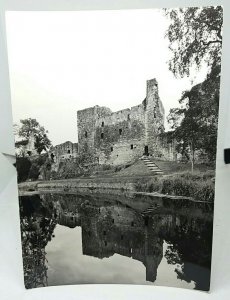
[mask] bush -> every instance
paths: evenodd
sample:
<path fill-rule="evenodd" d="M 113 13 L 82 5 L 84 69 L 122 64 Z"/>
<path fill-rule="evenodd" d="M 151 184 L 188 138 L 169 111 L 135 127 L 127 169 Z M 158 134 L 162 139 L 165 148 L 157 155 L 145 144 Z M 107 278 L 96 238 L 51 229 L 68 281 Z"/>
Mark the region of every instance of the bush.
<path fill-rule="evenodd" d="M 121 171 L 123 167 L 122 166 L 118 166 L 116 167 L 115 168 L 115 172 L 117 172 Z"/>
<path fill-rule="evenodd" d="M 142 177 L 144 178 L 139 179 L 137 183 L 136 181 L 135 187 L 136 191 L 141 192 L 161 192 L 162 182 L 156 177 L 152 179 L 146 178 Z"/>
<path fill-rule="evenodd" d="M 135 187 L 136 191 L 139 192 L 145 192 L 149 191 L 147 189 L 147 187 L 149 180 L 148 178 L 144 178 L 144 177 L 140 179 L 136 182 Z"/>
<path fill-rule="evenodd" d="M 27 180 L 31 166 L 31 163 L 29 159 L 25 157 L 16 157 L 16 166 L 18 178 L 18 181 L 19 183 Z"/>
<path fill-rule="evenodd" d="M 150 180 L 143 178 L 136 183 L 135 187 L 137 192 L 158 192 L 164 194 L 179 196 L 191 197 L 195 200 L 204 201 L 209 201 L 214 202 L 214 194 L 215 190 L 214 183 L 212 180 L 214 173 L 213 171 L 209 171 L 204 173 L 196 172 L 198 173 L 190 173 L 188 172 L 166 177 L 155 177 Z"/>
<path fill-rule="evenodd" d="M 38 165 L 34 164 L 32 164 L 28 175 L 28 178 L 32 180 L 37 180 L 39 176 L 40 172 L 39 173 L 40 167 Z"/>
<path fill-rule="evenodd" d="M 112 166 L 111 165 L 107 165 L 105 164 L 101 166 L 101 167 L 103 171 L 110 170 L 112 169 Z"/>

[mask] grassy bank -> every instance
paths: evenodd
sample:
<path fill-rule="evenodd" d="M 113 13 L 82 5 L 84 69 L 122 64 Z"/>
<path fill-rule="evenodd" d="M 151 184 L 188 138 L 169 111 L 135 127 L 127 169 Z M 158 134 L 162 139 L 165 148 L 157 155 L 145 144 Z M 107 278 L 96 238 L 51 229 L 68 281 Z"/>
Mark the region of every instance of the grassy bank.
<path fill-rule="evenodd" d="M 137 183 L 135 187 L 137 192 L 158 192 L 164 194 L 174 195 L 181 196 L 192 197 L 196 200 L 203 201 L 214 201 L 214 194 L 215 186 L 213 178 L 214 178 L 214 171 L 209 171 L 205 172 L 196 172 L 192 173 L 188 172 L 181 173 L 160 177 L 154 177 L 150 179 L 148 178 L 143 178 Z"/>

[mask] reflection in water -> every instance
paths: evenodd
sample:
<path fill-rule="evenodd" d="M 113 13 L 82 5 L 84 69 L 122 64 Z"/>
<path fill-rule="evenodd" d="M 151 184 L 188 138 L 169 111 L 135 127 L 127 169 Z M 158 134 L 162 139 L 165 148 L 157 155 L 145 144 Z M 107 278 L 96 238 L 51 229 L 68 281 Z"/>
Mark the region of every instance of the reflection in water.
<path fill-rule="evenodd" d="M 108 283 L 107 278 L 111 278 L 109 283 L 151 283 L 162 284 L 165 277 L 165 284 L 180 286 L 182 281 L 189 289 L 192 285 L 196 289 L 209 290 L 212 236 L 212 212 L 213 208 L 205 204 L 185 201 L 139 196 L 135 198 L 123 197 L 108 196 L 95 196 L 51 194 L 41 194 L 37 195 L 20 197 L 21 227 L 25 284 L 27 288 L 43 286 L 50 284 L 99 283 L 103 282 Z M 82 274 L 75 258 L 76 247 L 80 252 L 78 261 L 84 265 L 85 271 L 89 267 L 88 273 L 84 271 L 84 276 L 57 276 L 55 270 L 51 271 L 50 263 L 46 260 L 47 256 L 54 267 L 63 260 L 71 269 L 72 274 Z M 145 267 L 145 278 L 140 282 L 134 279 L 130 280 L 124 278 L 125 273 L 123 264 L 129 265 L 135 263 L 135 271 L 131 271 L 134 265 L 129 267 L 134 278 L 139 270 L 139 263 Z M 68 252 L 68 257 L 59 257 L 56 253 L 67 254 L 64 250 L 65 246 L 57 244 L 66 239 L 66 248 L 73 248 L 73 252 Z M 172 282 L 167 281 L 169 273 L 172 268 L 176 279 Z M 77 238 L 75 226 L 81 228 L 78 245 L 74 246 Z M 93 272 L 90 268 L 91 263 L 98 273 L 92 276 Z M 122 276 L 116 271 L 118 266 L 123 272 Z M 62 228 L 69 229 L 61 236 Z M 114 272 L 113 278 L 107 275 Z M 97 258 L 96 262 L 92 262 L 92 258 Z M 162 274 L 161 270 L 164 270 L 164 275 L 162 280 Z M 53 236 L 57 231 L 57 237 Z M 116 262 L 116 266 L 112 262 Z"/>

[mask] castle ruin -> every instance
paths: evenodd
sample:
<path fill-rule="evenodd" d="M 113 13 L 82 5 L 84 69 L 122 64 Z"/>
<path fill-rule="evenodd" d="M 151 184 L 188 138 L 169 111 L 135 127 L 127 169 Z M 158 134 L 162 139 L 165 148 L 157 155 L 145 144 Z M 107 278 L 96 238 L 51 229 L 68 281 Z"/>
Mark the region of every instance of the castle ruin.
<path fill-rule="evenodd" d="M 155 78 L 147 81 L 146 97 L 141 104 L 125 109 L 113 113 L 110 108 L 104 107 L 96 106 L 77 111 L 78 141 L 78 153 L 80 157 L 87 156 L 94 159 L 94 163 L 113 165 L 119 165 L 130 162 L 144 155 L 150 155 L 157 159 L 171 160 L 175 159 L 174 147 L 166 142 L 163 137 L 164 129 L 164 108 L 158 94 L 158 84 Z"/>
<path fill-rule="evenodd" d="M 67 160 L 71 160 L 77 157 L 78 155 L 78 145 L 77 143 L 73 143 L 69 141 L 65 141 L 67 142 L 54 146 L 53 145 L 50 149 L 50 157 L 53 162 L 58 164 L 62 161 Z"/>

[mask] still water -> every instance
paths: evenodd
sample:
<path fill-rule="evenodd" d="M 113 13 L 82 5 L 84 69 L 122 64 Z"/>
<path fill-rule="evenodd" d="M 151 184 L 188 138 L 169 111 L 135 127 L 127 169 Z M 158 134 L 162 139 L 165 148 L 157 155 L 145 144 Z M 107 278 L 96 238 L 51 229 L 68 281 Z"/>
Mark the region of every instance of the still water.
<path fill-rule="evenodd" d="M 29 288 L 52 285 L 99 283 L 139 284 L 162 285 L 205 290 L 209 290 L 211 258 L 213 206 L 209 204 L 189 202 L 188 200 L 176 200 L 143 196 L 129 197 L 58 194 L 40 194 L 20 197 L 20 209 L 25 287 Z"/>

